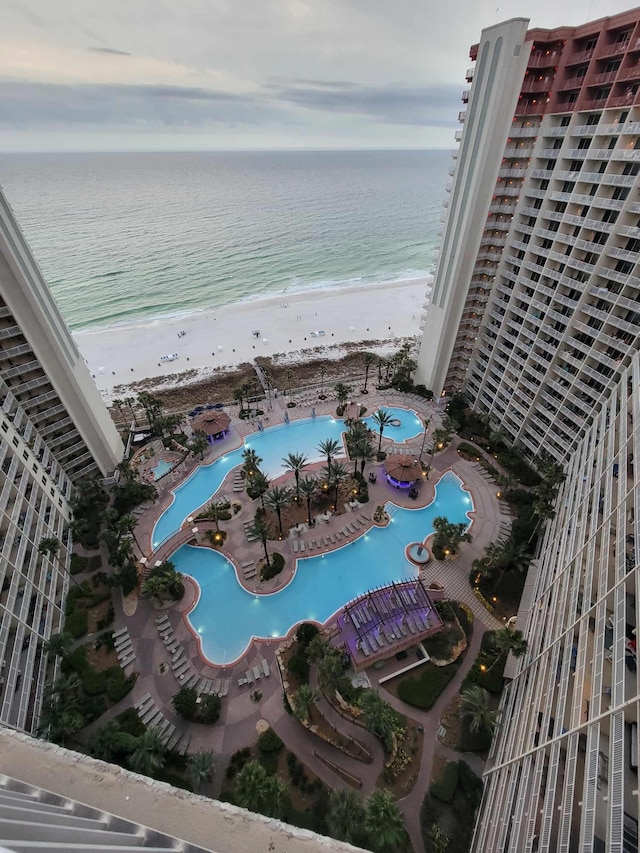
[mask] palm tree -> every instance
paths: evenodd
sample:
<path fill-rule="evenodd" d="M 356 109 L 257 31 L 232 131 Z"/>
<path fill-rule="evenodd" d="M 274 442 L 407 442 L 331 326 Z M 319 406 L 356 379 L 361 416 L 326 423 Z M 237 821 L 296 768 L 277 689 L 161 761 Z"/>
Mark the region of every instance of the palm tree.
<path fill-rule="evenodd" d="M 375 460 L 376 459 L 376 455 L 372 448 L 368 439 L 359 443 L 357 449 L 357 457 L 360 462 L 360 471 L 362 477 L 364 475 L 366 464 Z"/>
<path fill-rule="evenodd" d="M 544 522 L 555 517 L 555 508 L 553 502 L 548 499 L 540 498 L 533 503 L 532 514 L 538 518 L 527 543 L 531 543 Z"/>
<path fill-rule="evenodd" d="M 263 545 L 267 567 L 271 566 L 267 547 L 267 543 L 270 533 L 267 523 L 260 517 L 256 516 L 252 524 L 247 530 L 247 534 L 251 537 L 259 539 Z"/>
<path fill-rule="evenodd" d="M 243 404 L 245 396 L 245 385 L 243 384 L 233 390 L 233 400 L 239 403 L 239 413 L 243 412 L 244 408 Z"/>
<path fill-rule="evenodd" d="M 446 853 L 446 851 L 451 839 L 435 822 L 430 828 L 428 836 L 431 842 L 433 853 Z"/>
<path fill-rule="evenodd" d="M 136 415 L 133 407 L 136 401 L 132 395 L 128 397 L 124 398 L 124 403 L 126 404 L 130 411 L 134 425 L 137 426 L 138 424 Z"/>
<path fill-rule="evenodd" d="M 248 448 L 242 452 L 243 463 L 242 470 L 246 478 L 251 478 L 260 469 L 259 467 L 263 460 L 254 449 Z"/>
<path fill-rule="evenodd" d="M 472 733 L 478 734 L 481 730 L 493 735 L 498 719 L 498 712 L 489 707 L 489 693 L 484 689 L 476 684 L 465 689 L 461 695 L 461 717 L 469 720 L 469 728 Z"/>
<path fill-rule="evenodd" d="M 361 799 L 352 789 L 332 789 L 329 795 L 329 809 L 326 817 L 329 834 L 334 838 L 357 846 L 362 839 L 365 821 L 365 809 Z"/>
<path fill-rule="evenodd" d="M 282 518 L 281 516 L 282 510 L 290 504 L 292 499 L 292 493 L 287 487 L 281 486 L 273 486 L 264 496 L 265 503 L 267 507 L 275 511 L 278 519 L 279 533 L 280 538 L 283 538 Z"/>
<path fill-rule="evenodd" d="M 155 598 L 160 606 L 163 605 L 168 596 L 167 583 L 164 577 L 156 576 L 150 576 L 143 583 L 140 590 L 140 596 L 143 598 Z"/>
<path fill-rule="evenodd" d="M 330 467 L 332 459 L 340 449 L 340 443 L 335 439 L 330 438 L 321 442 L 317 447 L 318 452 L 326 457 L 327 463 L 327 467 Z"/>
<path fill-rule="evenodd" d="M 390 751 L 392 744 L 392 735 L 398 723 L 398 716 L 394 709 L 373 690 L 369 689 L 362 692 L 358 701 L 359 706 L 362 711 L 363 720 L 367 729 L 381 740 L 386 750 Z"/>
<path fill-rule="evenodd" d="M 151 776 L 163 767 L 165 763 L 165 748 L 166 744 L 165 740 L 156 729 L 150 728 L 145 731 L 137 740 L 136 748 L 129 757 L 129 765 L 133 771 L 144 775 Z"/>
<path fill-rule="evenodd" d="M 38 551 L 41 555 L 50 557 L 51 558 L 56 556 L 59 552 L 61 545 L 60 541 L 55 537 L 45 537 L 40 540 L 38 547 Z"/>
<path fill-rule="evenodd" d="M 343 680 L 345 667 L 341 653 L 336 649 L 330 648 L 319 663 L 318 668 L 319 681 L 322 689 L 329 693 L 334 693 Z"/>
<path fill-rule="evenodd" d="M 332 462 L 330 466 L 324 469 L 327 477 L 328 484 L 331 486 L 335 486 L 334 506 L 337 511 L 338 501 L 338 495 L 340 486 L 346 481 L 349 475 L 344 463 L 340 462 Z"/>
<path fill-rule="evenodd" d="M 305 477 L 300 482 L 298 488 L 301 495 L 306 499 L 307 507 L 308 524 L 312 524 L 311 515 L 311 500 L 317 488 L 317 481 L 312 477 Z"/>
<path fill-rule="evenodd" d="M 492 640 L 492 644 L 497 654 L 497 656 L 493 664 L 489 667 L 489 672 L 496 664 L 496 663 L 511 652 L 515 658 L 519 658 L 526 652 L 528 645 L 521 631 L 507 626 L 498 630 L 494 634 Z"/>
<path fill-rule="evenodd" d="M 387 853 L 387 851 L 396 851 L 401 848 L 405 833 L 403 816 L 393 799 L 392 794 L 388 791 L 376 788 L 369 798 L 366 805 L 365 818 L 364 824 L 368 839 L 368 843 L 374 853 Z"/>
<path fill-rule="evenodd" d="M 284 783 L 276 776 L 270 776 L 265 769 L 259 762 L 252 760 L 243 767 L 236 776 L 234 787 L 234 799 L 237 805 L 266 816 L 277 818 L 282 816 L 286 787 Z"/>
<path fill-rule="evenodd" d="M 210 781 L 214 767 L 214 760 L 215 754 L 212 749 L 200 749 L 197 753 L 190 755 L 187 761 L 187 776 L 194 790 L 197 791 L 205 783 Z"/>
<path fill-rule="evenodd" d="M 287 368 L 285 372 L 285 376 L 287 383 L 287 394 L 291 400 L 292 386 L 294 374 L 291 368 Z"/>
<path fill-rule="evenodd" d="M 325 399 L 324 390 L 324 382 L 327 372 L 327 368 L 325 364 L 321 364 L 319 368 L 320 380 L 321 387 L 319 397 L 319 399 L 323 400 Z"/>
<path fill-rule="evenodd" d="M 133 538 L 133 539 L 141 553 L 143 553 L 142 549 L 135 535 L 135 529 L 138 523 L 138 519 L 133 515 L 127 514 L 120 517 L 118 523 L 118 527 L 122 530 L 130 534 Z"/>
<path fill-rule="evenodd" d="M 318 633 L 309 643 L 306 649 L 306 655 L 309 661 L 316 663 L 320 663 L 328 653 L 331 647 L 329 642 L 323 634 Z"/>
<path fill-rule="evenodd" d="M 71 650 L 74 642 L 73 638 L 69 633 L 61 632 L 51 636 L 48 641 L 44 643 L 43 648 L 44 653 L 65 659 Z"/>
<path fill-rule="evenodd" d="M 264 496 L 268 490 L 270 485 L 270 481 L 262 471 L 256 470 L 250 479 L 250 486 L 253 496 L 260 496 L 261 506 L 263 513 L 265 509 Z"/>
<path fill-rule="evenodd" d="M 209 441 L 203 430 L 196 430 L 193 435 L 191 442 L 189 444 L 189 450 L 195 455 L 199 455 L 201 460 L 204 458 L 204 454 L 209 445 Z"/>
<path fill-rule="evenodd" d="M 343 383 L 337 383 L 334 387 L 334 389 L 340 410 L 342 411 L 350 394 L 352 390 L 351 386 Z"/>
<path fill-rule="evenodd" d="M 302 684 L 293 696 L 293 708 L 294 716 L 303 723 L 309 722 L 311 710 L 320 699 L 320 695 L 318 691 L 313 689 L 309 684 Z"/>
<path fill-rule="evenodd" d="M 295 476 L 296 501 L 299 501 L 300 494 L 299 489 L 300 474 L 309 460 L 306 454 L 289 452 L 283 460 L 283 467 L 288 470 L 293 472 Z"/>
<path fill-rule="evenodd" d="M 363 355 L 363 360 L 365 371 L 365 375 L 364 386 L 362 390 L 361 388 L 361 393 L 368 394 L 367 386 L 368 382 L 368 377 L 371 366 L 378 361 L 378 356 L 373 353 L 369 352 L 365 352 Z"/>
<path fill-rule="evenodd" d="M 135 480 L 137 472 L 132 466 L 129 459 L 124 459 L 115 467 L 118 471 L 123 477 L 126 480 Z"/>
<path fill-rule="evenodd" d="M 211 501 L 205 510 L 205 514 L 208 520 L 214 521 L 216 531 L 220 532 L 219 522 L 228 512 L 228 506 L 224 501 L 218 500 L 220 501 Z"/>
<path fill-rule="evenodd" d="M 394 418 L 392 414 L 384 409 L 380 408 L 373 414 L 372 419 L 375 422 L 379 429 L 379 438 L 378 455 L 380 452 L 384 428 L 390 424 Z"/>

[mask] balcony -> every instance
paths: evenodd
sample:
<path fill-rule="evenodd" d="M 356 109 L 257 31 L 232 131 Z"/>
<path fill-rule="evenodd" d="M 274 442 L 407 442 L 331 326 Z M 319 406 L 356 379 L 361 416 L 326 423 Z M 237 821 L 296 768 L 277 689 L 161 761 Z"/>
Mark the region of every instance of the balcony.
<path fill-rule="evenodd" d="M 587 101 L 579 108 L 583 111 L 600 110 L 604 109 L 607 103 L 607 97 L 599 99 Z"/>
<path fill-rule="evenodd" d="M 618 70 L 617 82 L 620 82 L 634 80 L 640 80 L 640 64 L 633 66 L 635 67 Z"/>
<path fill-rule="evenodd" d="M 468 68 L 465 74 L 465 76 L 466 80 L 470 82 L 473 80 L 474 74 L 474 67 L 469 67 L 471 68 Z"/>
<path fill-rule="evenodd" d="M 589 48 L 589 49 L 578 52 L 569 57 L 568 65 L 572 65 L 581 63 L 589 61 L 593 56 L 596 48 Z"/>
<path fill-rule="evenodd" d="M 466 118 L 466 110 L 464 111 L 460 111 L 458 114 L 458 121 L 463 124 Z"/>
<path fill-rule="evenodd" d="M 457 130 L 454 134 L 454 138 L 456 142 L 460 142 L 462 138 L 462 130 Z"/>
<path fill-rule="evenodd" d="M 640 253 L 626 250 L 620 247 L 610 247 L 605 250 L 607 255 L 627 262 L 636 263 L 640 260 Z"/>
<path fill-rule="evenodd" d="M 585 77 L 584 75 L 580 77 L 574 77 L 568 78 L 560 82 L 558 88 L 560 91 L 564 91 L 573 89 L 577 89 L 581 88 L 585 81 Z"/>
<path fill-rule="evenodd" d="M 616 56 L 625 53 L 629 48 L 632 39 L 629 36 L 628 38 L 606 45 L 601 46 L 599 49 L 599 59 Z M 636 42 L 636 49 L 638 48 L 638 44 Z"/>
<path fill-rule="evenodd" d="M 562 137 L 566 136 L 570 128 L 563 126 L 549 128 L 545 130 L 545 135 L 553 138 Z"/>
<path fill-rule="evenodd" d="M 613 82 L 616 78 L 618 72 L 615 70 L 611 71 L 602 73 L 595 75 L 589 83 L 590 86 L 595 85 L 600 85 L 609 83 Z"/>
<path fill-rule="evenodd" d="M 517 103 L 514 113 L 516 115 L 542 115 L 546 106 L 546 98 L 543 100 L 533 100 L 531 101 L 523 99 Z"/>
<path fill-rule="evenodd" d="M 511 159 L 529 159 L 533 150 L 533 146 L 528 146 L 516 147 L 510 146 L 505 149 L 503 157 Z"/>
<path fill-rule="evenodd" d="M 524 168 L 500 168 L 498 175 L 499 178 L 510 178 L 523 179 L 526 175 L 527 170 Z"/>
<path fill-rule="evenodd" d="M 561 56 L 561 52 L 557 51 L 547 51 L 545 52 L 532 52 L 527 63 L 528 68 L 551 68 L 557 65 Z"/>
<path fill-rule="evenodd" d="M 634 95 L 626 95 L 619 97 L 609 98 L 607 104 L 608 108 L 619 107 L 630 107 L 634 105 L 637 100 L 637 93 Z"/>
<path fill-rule="evenodd" d="M 527 92 L 541 92 L 548 93 L 553 85 L 554 78 L 551 76 L 539 77 L 534 75 L 530 75 L 525 80 L 520 91 Z"/>
<path fill-rule="evenodd" d="M 539 125 L 531 125 L 526 127 L 520 126 L 511 128 L 509 132 L 509 138 L 513 138 L 536 137 L 539 129 Z"/>

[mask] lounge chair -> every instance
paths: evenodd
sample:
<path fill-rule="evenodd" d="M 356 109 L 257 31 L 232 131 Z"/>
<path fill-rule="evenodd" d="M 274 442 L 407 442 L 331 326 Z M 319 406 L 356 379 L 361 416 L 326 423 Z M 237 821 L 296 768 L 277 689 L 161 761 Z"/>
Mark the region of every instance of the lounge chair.
<path fill-rule="evenodd" d="M 266 659 L 262 659 L 261 664 L 264 676 L 266 677 L 270 675 L 270 670 L 269 665 Z"/>
<path fill-rule="evenodd" d="M 230 679 L 224 679 L 221 685 L 220 696 L 221 697 L 225 697 L 228 695 L 230 684 Z"/>
<path fill-rule="evenodd" d="M 298 544 L 297 540 L 293 540 L 292 545 L 292 550 L 294 554 L 298 553 Z"/>
<path fill-rule="evenodd" d="M 302 539 L 299 544 L 299 551 L 300 553 L 304 553 L 305 549 L 305 543 Z"/>
<path fill-rule="evenodd" d="M 245 675 L 246 681 L 249 684 L 253 684 L 254 678 L 253 679 L 253 674 L 251 670 L 248 670 Z"/>
<path fill-rule="evenodd" d="M 260 679 L 262 675 L 261 671 L 259 666 L 254 666 L 252 671 L 254 676 L 254 678 L 256 681 Z"/>

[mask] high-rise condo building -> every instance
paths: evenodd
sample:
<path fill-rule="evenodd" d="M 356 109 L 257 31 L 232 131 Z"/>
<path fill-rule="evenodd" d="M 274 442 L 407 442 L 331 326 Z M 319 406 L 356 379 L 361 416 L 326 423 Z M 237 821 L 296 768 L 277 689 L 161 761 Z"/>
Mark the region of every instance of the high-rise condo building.
<path fill-rule="evenodd" d="M 122 457 L 123 447 L 119 436 L 6 201 L 0 191 L 0 681 L 0 722 L 34 732 L 41 706 L 47 663 L 42 647 L 51 634 L 61 630 L 63 607 L 69 581 L 70 541 L 68 531 L 70 514 L 68 502 L 74 483 L 85 477 L 110 474 Z M 42 555 L 37 548 L 44 538 L 60 542 L 58 554 Z"/>
<path fill-rule="evenodd" d="M 640 9 L 576 27 L 527 30 L 528 20 L 516 19 L 488 28 L 470 54 L 476 65 L 466 73 L 471 86 L 462 96 L 468 107 L 460 116 L 463 123 L 440 254 L 419 359 L 417 377 L 437 394 L 464 391 L 475 409 L 488 414 L 493 425 L 533 455 L 543 448 L 558 460 L 564 460 L 607 397 L 609 390 L 640 344 L 640 196 Z"/>
<path fill-rule="evenodd" d="M 628 365 L 617 369 L 618 380 L 566 464 L 566 480 L 557 499 L 555 519 L 548 524 L 539 559 L 532 565 L 517 621 L 529 644 L 524 657 L 515 662 L 514 677 L 502 696 L 502 722 L 494 740 L 485 778 L 484 796 L 475 832 L 474 853 L 549 851 L 561 853 L 638 853 L 638 723 L 640 719 L 640 689 L 637 662 L 638 603 L 640 599 L 640 531 L 634 528 L 640 514 L 640 355 L 635 354 Z"/>

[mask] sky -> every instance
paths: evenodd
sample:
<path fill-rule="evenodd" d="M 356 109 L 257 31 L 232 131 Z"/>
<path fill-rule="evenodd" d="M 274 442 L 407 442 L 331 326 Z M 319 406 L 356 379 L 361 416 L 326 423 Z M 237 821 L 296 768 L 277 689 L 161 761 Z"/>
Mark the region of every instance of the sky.
<path fill-rule="evenodd" d="M 631 3 L 614 0 L 417 0 L 0 0 L 0 151 L 199 150 L 329 148 L 445 148 L 452 146 L 471 44 L 478 41 L 482 28 L 513 17 L 529 17 L 533 26 L 575 25 L 631 8 Z"/>

